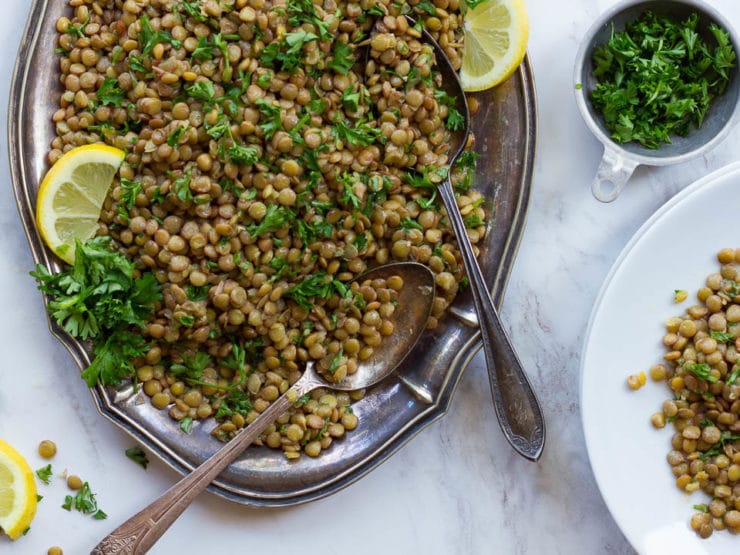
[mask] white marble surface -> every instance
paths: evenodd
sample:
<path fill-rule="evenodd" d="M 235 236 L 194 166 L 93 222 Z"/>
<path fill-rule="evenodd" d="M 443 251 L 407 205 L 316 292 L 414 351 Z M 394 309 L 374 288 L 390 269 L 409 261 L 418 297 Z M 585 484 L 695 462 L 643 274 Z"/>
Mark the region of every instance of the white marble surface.
<path fill-rule="evenodd" d="M 598 14 L 616 2 L 609 0 L 574 0 L 566 4 L 549 0 L 527 0 L 531 21 L 530 55 L 538 91 L 539 136 L 528 221 L 503 308 L 503 316 L 522 360 L 540 394 L 548 425 L 548 440 L 542 460 L 535 465 L 513 455 L 496 424 L 481 356 L 477 357 L 462 379 L 449 414 L 417 436 L 385 464 L 349 488 L 329 498 L 298 507 L 275 510 L 252 510 L 207 494 L 200 497 L 151 553 L 245 552 L 256 553 L 297 552 L 316 549 L 325 554 L 427 553 L 432 554 L 628 554 L 633 552 L 612 519 L 598 491 L 589 466 L 580 423 L 578 391 L 580 351 L 591 307 L 608 269 L 629 238 L 658 206 L 697 178 L 736 159 L 740 130 L 736 127 L 725 142 L 706 156 L 673 168 L 639 168 L 621 197 L 611 205 L 598 203 L 588 188 L 602 151 L 577 114 L 572 88 L 572 64 L 580 38 Z M 69 355 L 48 333 L 41 300 L 28 273 L 32 264 L 9 184 L 7 152 L 3 144 L 0 159 L 0 257 L 4 270 L 0 275 L 0 337 L 4 338 L 0 366 L 0 436 L 21 449 L 35 469 L 44 463 L 34 451 L 40 439 L 53 438 L 60 448 L 53 467 L 79 474 L 89 481 L 109 519 L 99 522 L 58 508 L 67 490 L 60 479 L 39 489 L 44 496 L 29 534 L 15 544 L 0 536 L 0 552 L 10 555 L 42 554 L 51 545 L 61 545 L 67 554 L 85 554 L 108 531 L 168 487 L 178 476 L 155 459 L 146 472 L 126 459 L 122 451 L 135 443 L 98 415 Z M 28 10 L 27 0 L 4 0 L 0 31 L 3 41 L 0 62 L 0 106 L 6 106 L 13 60 Z M 740 28 L 740 5 L 733 0 L 715 0 L 711 2 Z M 4 131 L 7 115 L 2 111 L 0 125 Z"/>

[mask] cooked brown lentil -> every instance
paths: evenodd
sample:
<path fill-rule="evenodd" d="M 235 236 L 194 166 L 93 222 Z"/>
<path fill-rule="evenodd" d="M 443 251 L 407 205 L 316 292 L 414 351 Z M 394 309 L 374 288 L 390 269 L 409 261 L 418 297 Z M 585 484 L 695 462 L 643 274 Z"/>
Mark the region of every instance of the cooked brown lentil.
<path fill-rule="evenodd" d="M 717 255 L 721 271 L 709 275 L 704 286 L 697 293 L 698 304 L 687 308 L 684 315 L 668 319 L 663 343 L 668 351 L 664 356 L 665 362 L 652 366 L 650 374 L 655 381 L 666 381 L 674 397 L 663 402 L 662 411 L 652 415 L 651 421 L 656 428 L 663 428 L 668 422 L 673 424 L 672 450 L 667 454 L 667 462 L 671 465 L 677 487 L 686 492 L 701 490 L 711 498 L 709 503 L 695 505 L 696 513 L 691 517 L 690 526 L 703 538 L 707 538 L 716 530 L 726 529 L 735 533 L 740 532 L 740 282 L 736 281 L 737 266 L 740 262 L 740 249 L 722 249 Z"/>
<path fill-rule="evenodd" d="M 39 444 L 38 448 L 38 452 L 41 457 L 45 459 L 51 459 L 56 455 L 57 451 L 57 447 L 54 441 L 48 440 L 42 440 Z"/>
<path fill-rule="evenodd" d="M 453 102 L 441 90 L 432 50 L 402 14 L 411 11 L 433 34 L 458 69 L 462 61 L 462 19 L 459 0 L 433 1 L 434 13 L 417 2 L 313 0 L 237 0 L 231 3 L 191 0 L 70 0 L 70 12 L 56 22 L 62 92 L 54 119 L 57 135 L 48 156 L 52 164 L 74 146 L 101 141 L 125 150 L 127 156 L 101 213 L 100 234 L 109 235 L 141 272 L 151 271 L 162 286 L 163 298 L 144 332 L 150 351 L 135 364 L 143 392 L 187 430 L 193 422 L 215 417 L 218 423 L 212 435 L 227 441 L 295 382 L 307 360 L 314 360 L 325 377 L 338 381 L 355 370 L 394 329 L 392 319 L 401 278 L 359 283 L 353 280 L 369 268 L 395 260 L 416 260 L 428 264 L 437 275 L 437 296 L 429 326 L 435 328 L 459 290 L 464 274 L 457 245 L 435 192 L 448 161 L 448 129 L 455 127 Z M 340 393 L 321 388 L 302 400 L 264 431 L 257 443 L 284 450 L 285 457 L 316 456 L 359 424 L 349 405 L 365 392 Z M 474 244 L 484 238 L 486 214 L 481 195 L 470 187 L 470 164 L 452 168 L 459 204 Z"/>
<path fill-rule="evenodd" d="M 78 490 L 82 489 L 83 485 L 83 481 L 79 476 L 75 475 L 69 475 L 66 481 L 69 488 L 73 490 Z"/>

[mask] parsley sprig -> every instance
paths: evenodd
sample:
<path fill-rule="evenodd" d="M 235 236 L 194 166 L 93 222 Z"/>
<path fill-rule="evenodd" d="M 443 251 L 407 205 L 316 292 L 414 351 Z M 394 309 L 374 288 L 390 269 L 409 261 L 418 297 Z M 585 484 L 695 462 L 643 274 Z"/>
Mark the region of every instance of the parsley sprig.
<path fill-rule="evenodd" d="M 99 381 L 105 385 L 117 385 L 124 379 L 135 375 L 132 358 L 145 354 L 147 347 L 140 333 L 134 333 L 132 329 L 143 328 L 155 305 L 161 298 L 160 287 L 152 273 L 145 273 L 134 279 L 134 264 L 118 251 L 112 250 L 110 239 L 106 237 L 96 237 L 85 243 L 77 242 L 74 265 L 58 273 L 52 274 L 41 264 L 30 274 L 37 280 L 39 289 L 49 295 L 48 312 L 66 332 L 79 339 L 92 339 L 95 355 L 92 364 L 81 374 L 91 388 Z"/>

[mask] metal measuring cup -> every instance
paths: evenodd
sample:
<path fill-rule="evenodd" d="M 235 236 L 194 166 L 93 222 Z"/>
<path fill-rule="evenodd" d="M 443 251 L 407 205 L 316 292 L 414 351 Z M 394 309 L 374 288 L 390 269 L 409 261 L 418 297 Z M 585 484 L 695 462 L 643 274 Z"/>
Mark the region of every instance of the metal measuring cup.
<path fill-rule="evenodd" d="M 586 33 L 575 59 L 574 84 L 577 105 L 587 126 L 604 147 L 604 153 L 591 187 L 593 195 L 601 202 L 612 202 L 617 198 L 635 169 L 640 164 L 658 166 L 680 163 L 698 156 L 714 147 L 726 137 L 734 122 L 740 91 L 737 66 L 732 69 L 727 89 L 724 94 L 714 99 L 700 128 L 691 130 L 686 137 L 672 136 L 671 143 L 661 145 L 658 149 L 648 149 L 637 143 L 619 144 L 612 139 L 604 124 L 603 117 L 593 107 L 589 97 L 597 82 L 593 74 L 592 56 L 595 46 L 608 42 L 612 33 L 624 30 L 625 24 L 636 20 L 646 11 L 683 21 L 692 13 L 697 13 L 699 17 L 697 32 L 711 44 L 715 41 L 708 29 L 711 22 L 728 32 L 736 53 L 740 56 L 738 45 L 738 36 L 727 19 L 711 6 L 699 0 L 627 0 L 618 3 L 601 15 Z"/>

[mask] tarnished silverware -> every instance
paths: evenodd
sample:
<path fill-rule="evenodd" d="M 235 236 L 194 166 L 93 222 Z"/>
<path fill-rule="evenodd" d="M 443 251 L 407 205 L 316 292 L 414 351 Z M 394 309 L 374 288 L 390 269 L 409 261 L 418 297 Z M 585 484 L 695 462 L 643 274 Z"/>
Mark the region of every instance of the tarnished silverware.
<path fill-rule="evenodd" d="M 439 185 L 438 189 L 457 239 L 470 285 L 477 314 L 496 415 L 504 435 L 517 453 L 530 460 L 537 461 L 541 455 L 545 440 L 545 422 L 540 405 L 506 331 L 503 327 L 469 240 L 464 222 L 456 201 L 451 181 L 451 169 Z M 448 166 L 452 168 L 457 158 L 464 149 L 470 129 L 470 117 L 466 98 L 457 74 L 443 50 L 428 32 L 421 28 L 423 40 L 434 47 L 437 68 L 442 75 L 443 87 L 450 96 L 456 99 L 455 108 L 464 116 L 464 129 L 451 132 Z M 409 17 L 409 22 L 414 25 L 414 20 Z"/>
<path fill-rule="evenodd" d="M 405 283 L 399 294 L 398 303 L 401 308 L 393 314 L 395 332 L 383 341 L 370 359 L 360 362 L 356 372 L 347 376 L 339 383 L 328 383 L 314 368 L 313 361 L 309 361 L 301 377 L 251 423 L 217 452 L 148 506 L 125 522 L 107 536 L 92 550 L 91 555 L 113 555 L 119 553 L 145 554 L 185 510 L 194 499 L 278 417 L 290 408 L 297 399 L 315 389 L 323 387 L 346 391 L 362 389 L 375 384 L 391 374 L 413 348 L 425 329 L 433 305 L 435 288 L 434 275 L 426 266 L 413 262 L 399 262 L 378 267 L 357 278 L 359 280 L 382 278 L 400 275 Z"/>

